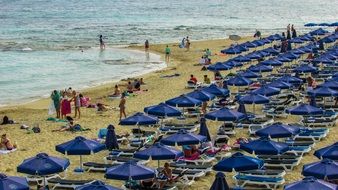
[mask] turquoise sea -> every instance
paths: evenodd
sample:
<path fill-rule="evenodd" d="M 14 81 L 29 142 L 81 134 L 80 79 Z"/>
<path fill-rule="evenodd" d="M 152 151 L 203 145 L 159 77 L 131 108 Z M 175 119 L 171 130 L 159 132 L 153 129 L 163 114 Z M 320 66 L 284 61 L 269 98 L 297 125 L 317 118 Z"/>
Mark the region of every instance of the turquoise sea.
<path fill-rule="evenodd" d="M 115 46 L 142 43 L 147 39 L 152 43 L 181 41 L 182 37 L 189 35 L 192 40 L 196 40 L 216 38 L 226 38 L 229 34 L 252 35 L 256 29 L 260 29 L 263 34 L 282 32 L 288 23 L 294 24 L 299 32 L 310 30 L 302 26 L 308 22 L 336 22 L 338 17 L 338 1 L 326 0 L 207 0 L 186 1 L 178 0 L 102 0 L 97 1 L 83 0 L 79 1 L 71 0 L 0 0 L 0 105 L 22 102 L 48 95 L 53 89 L 61 89 L 70 86 L 74 88 L 82 88 L 98 84 L 107 81 L 116 80 L 161 68 L 165 66 L 156 55 L 151 55 L 148 60 L 143 52 L 129 51 L 117 48 Z M 101 33 L 105 37 L 108 49 L 102 52 L 98 48 L 98 37 Z"/>

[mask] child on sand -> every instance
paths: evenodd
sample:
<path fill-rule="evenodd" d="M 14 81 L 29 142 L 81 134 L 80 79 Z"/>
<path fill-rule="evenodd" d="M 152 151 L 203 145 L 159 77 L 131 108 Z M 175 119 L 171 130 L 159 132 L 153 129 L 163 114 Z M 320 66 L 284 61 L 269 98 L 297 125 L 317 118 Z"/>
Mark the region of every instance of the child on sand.
<path fill-rule="evenodd" d="M 126 102 L 125 96 L 124 92 L 121 97 L 120 104 L 119 102 L 120 114 L 120 121 L 122 118 L 123 115 L 126 119 L 126 115 L 125 111 L 126 105 L 125 106 Z"/>

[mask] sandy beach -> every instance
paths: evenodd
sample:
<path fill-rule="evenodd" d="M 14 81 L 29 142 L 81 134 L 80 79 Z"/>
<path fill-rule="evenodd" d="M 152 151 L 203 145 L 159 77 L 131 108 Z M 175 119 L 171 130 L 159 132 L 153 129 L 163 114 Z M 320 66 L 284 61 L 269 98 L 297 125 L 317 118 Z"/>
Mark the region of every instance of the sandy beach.
<path fill-rule="evenodd" d="M 106 128 L 108 124 L 113 124 L 116 128 L 117 133 L 130 132 L 131 128 L 118 125 L 119 111 L 114 108 L 118 107 L 119 100 L 108 100 L 107 95 L 113 92 L 115 83 L 107 83 L 107 84 L 82 91 L 85 97 L 91 97 L 91 103 L 101 102 L 110 106 L 112 109 L 102 114 L 97 114 L 95 109 L 85 108 L 81 109 L 82 115 L 81 119 L 74 121 L 85 128 L 90 128 L 90 131 L 73 133 L 69 132 L 53 132 L 51 131 L 58 128 L 63 124 L 46 121 L 49 116 L 47 108 L 50 103 L 50 99 L 44 99 L 23 105 L 0 108 L 0 118 L 6 115 L 18 122 L 19 124 L 0 126 L 0 134 L 5 133 L 9 135 L 10 139 L 18 145 L 18 151 L 5 155 L 0 155 L 0 171 L 10 175 L 23 175 L 16 172 L 16 168 L 24 159 L 35 155 L 40 152 L 44 152 L 54 156 L 66 157 L 55 151 L 55 145 L 59 144 L 72 139 L 77 136 L 84 136 L 90 138 L 96 138 L 99 128 Z M 160 103 L 168 99 L 190 91 L 191 90 L 185 89 L 186 82 L 189 78 L 190 74 L 194 74 L 199 80 L 203 80 L 203 75 L 207 75 L 213 79 L 213 73 L 208 71 L 201 71 L 201 66 L 194 66 L 198 61 L 202 54 L 204 49 L 209 48 L 213 54 L 217 53 L 234 42 L 224 39 L 219 40 L 193 41 L 189 52 L 184 49 L 180 49 L 177 44 L 168 44 L 172 51 L 171 60 L 167 68 L 141 76 L 146 84 L 142 88 L 148 90 L 127 99 L 127 115 L 143 111 L 144 107 Z M 103 173 L 90 173 L 86 172 L 81 175 L 74 174 L 72 170 L 79 165 L 79 157 L 75 156 L 68 156 L 71 162 L 71 167 L 68 169 L 67 178 L 72 179 L 99 179 L 117 187 L 121 186 L 122 182 L 114 180 L 105 180 Z M 286 183 L 289 183 L 301 179 L 301 175 L 302 165 L 311 162 L 318 161 L 312 151 L 302 159 L 302 164 L 298 166 L 291 172 L 287 173 L 285 177 Z M 208 189 L 213 181 L 215 172 L 205 177 L 201 178 L 188 189 L 200 190 Z M 317 143 L 315 149 L 320 148 L 333 143 L 337 141 L 338 133 L 333 127 L 329 134 L 324 140 Z M 19 128 L 23 124 L 30 126 L 38 124 L 42 131 L 38 134 L 27 134 L 27 131 Z M 103 162 L 103 157 L 109 152 L 103 151 L 97 154 L 84 157 L 84 161 L 90 161 Z M 167 44 L 160 44 L 156 45 L 150 44 L 150 52 L 164 56 L 163 52 Z M 217 126 L 221 123 L 209 121 L 207 123 L 212 136 L 216 135 Z M 212 62 L 225 61 L 230 56 L 212 55 Z M 238 137 L 247 137 L 249 133 L 245 130 L 238 130 L 235 137 L 230 142 L 232 145 L 233 140 Z M 298 121 L 299 117 L 290 116 L 286 119 L 278 120 L 284 123 L 290 123 Z M 162 78 L 159 76 L 177 74 L 181 76 L 169 78 Z M 226 174 L 228 182 L 233 185 L 232 174 Z M 144 51 L 143 46 L 130 46 L 129 48 Z M 253 39 L 249 37 L 244 37 L 239 42 L 244 42 Z M 156 166 L 156 162 L 151 162 L 149 166 Z M 126 84 L 125 80 L 117 83 L 120 84 Z M 251 105 L 246 108 L 251 110 Z M 233 68 L 230 72 L 236 72 Z M 229 71 L 222 73 L 227 74 Z"/>

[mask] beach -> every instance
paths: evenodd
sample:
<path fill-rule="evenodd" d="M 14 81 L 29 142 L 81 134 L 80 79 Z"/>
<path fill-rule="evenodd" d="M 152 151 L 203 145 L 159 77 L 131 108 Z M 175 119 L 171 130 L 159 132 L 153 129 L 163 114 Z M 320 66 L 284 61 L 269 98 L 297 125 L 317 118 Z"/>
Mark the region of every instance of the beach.
<path fill-rule="evenodd" d="M 9 135 L 10 139 L 18 145 L 18 150 L 12 153 L 5 155 L 0 155 L 1 160 L 0 165 L 1 171 L 9 175 L 23 175 L 16 172 L 16 168 L 24 159 L 35 155 L 40 152 L 44 152 L 48 154 L 62 157 L 66 157 L 70 159 L 71 165 L 67 174 L 67 178 L 72 179 L 99 179 L 117 187 L 121 186 L 122 182 L 114 180 L 105 180 L 102 173 L 90 173 L 86 172 L 80 175 L 72 173 L 72 170 L 79 165 L 79 156 L 65 156 L 55 151 L 55 145 L 59 144 L 72 139 L 77 136 L 82 136 L 90 138 L 96 138 L 99 128 L 106 128 L 109 124 L 113 124 L 116 128 L 117 135 L 126 132 L 130 132 L 131 128 L 118 125 L 119 112 L 116 108 L 118 107 L 119 100 L 108 100 L 107 95 L 113 92 L 115 83 L 106 83 L 106 84 L 80 91 L 84 96 L 90 97 L 92 103 L 101 102 L 110 106 L 112 109 L 101 114 L 97 114 L 95 109 L 85 108 L 81 108 L 82 116 L 80 120 L 75 119 L 75 123 L 79 123 L 82 127 L 92 129 L 89 131 L 72 133 L 70 132 L 52 132 L 52 130 L 58 129 L 63 124 L 46 121 L 48 117 L 48 107 L 50 103 L 50 99 L 44 99 L 22 105 L 1 108 L 0 113 L 1 119 L 5 114 L 20 124 L 0 126 L 0 134 L 5 133 Z M 192 91 L 185 88 L 186 83 L 191 74 L 195 75 L 199 80 L 203 80 L 203 75 L 207 75 L 211 78 L 214 78 L 212 72 L 206 71 L 201 71 L 201 66 L 195 66 L 206 48 L 209 48 L 213 54 L 218 53 L 233 42 L 227 39 L 217 39 L 219 40 L 192 41 L 190 50 L 180 49 L 176 43 L 168 45 L 172 49 L 171 61 L 167 67 L 161 70 L 146 74 L 141 76 L 146 84 L 141 88 L 146 90 L 134 97 L 127 98 L 126 111 L 129 116 L 137 112 L 142 112 L 144 107 L 157 104 L 184 93 Z M 302 165 L 319 160 L 313 156 L 313 149 L 310 153 L 304 156 L 299 166 L 285 176 L 286 184 L 301 179 L 301 175 Z M 215 172 L 196 181 L 189 189 L 209 189 L 214 177 Z M 316 143 L 315 150 L 335 142 L 338 135 L 337 130 L 331 129 L 329 135 L 322 141 Z M 150 44 L 150 52 L 161 55 L 164 60 L 164 51 L 166 44 Z M 103 157 L 109 152 L 104 151 L 90 156 L 84 156 L 84 161 L 90 161 L 103 162 Z M 39 125 L 41 129 L 41 133 L 37 134 L 27 134 L 26 130 L 19 129 L 22 124 L 30 126 Z M 217 128 L 221 123 L 209 121 L 207 122 L 211 135 L 215 136 Z M 230 144 L 233 144 L 235 138 L 248 136 L 248 130 L 238 129 L 235 137 L 231 139 Z M 290 116 L 286 119 L 276 120 L 285 123 L 291 123 L 299 121 L 300 117 Z M 211 58 L 214 63 L 218 61 L 224 61 L 231 56 L 213 55 Z M 128 46 L 129 49 L 144 51 L 143 45 L 138 46 Z M 226 174 L 228 182 L 233 185 L 232 174 Z M 243 37 L 239 43 L 254 39 L 250 37 Z M 161 76 L 179 74 L 177 77 L 165 78 L 161 78 Z M 157 162 L 152 161 L 149 165 L 155 167 Z M 125 80 L 117 83 L 126 85 Z M 249 111 L 251 106 L 246 106 Z M 224 74 L 230 73 L 227 70 Z M 232 68 L 231 72 L 235 72 Z"/>

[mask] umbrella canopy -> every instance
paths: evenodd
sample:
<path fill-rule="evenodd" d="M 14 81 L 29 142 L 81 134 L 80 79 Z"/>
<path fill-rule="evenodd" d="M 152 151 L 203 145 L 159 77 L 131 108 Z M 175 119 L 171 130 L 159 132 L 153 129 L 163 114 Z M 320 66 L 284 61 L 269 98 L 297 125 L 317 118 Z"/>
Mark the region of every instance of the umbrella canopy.
<path fill-rule="evenodd" d="M 207 67 L 208 70 L 213 71 L 217 71 L 228 70 L 232 69 L 232 66 L 228 65 L 225 64 L 221 62 L 217 62 L 217 63 L 211 65 Z"/>
<path fill-rule="evenodd" d="M 221 109 L 207 113 L 205 116 L 206 120 L 207 119 L 218 121 L 238 121 L 243 119 L 247 116 L 246 115 L 237 111 L 228 109 L 229 108 L 221 108 Z"/>
<path fill-rule="evenodd" d="M 253 81 L 242 76 L 237 75 L 237 76 L 230 78 L 227 82 L 228 85 L 235 86 L 247 86 L 253 83 Z"/>
<path fill-rule="evenodd" d="M 62 172 L 67 168 L 70 164 L 69 160 L 61 158 L 49 156 L 48 154 L 44 153 L 39 153 L 34 157 L 26 159 L 17 167 L 17 172 L 23 173 L 31 175 L 37 175 L 42 176 L 54 174 Z"/>
<path fill-rule="evenodd" d="M 338 22 L 333 22 L 335 23 L 331 23 L 330 26 L 338 26 Z"/>
<path fill-rule="evenodd" d="M 139 125 L 153 125 L 158 123 L 158 119 L 140 112 L 138 112 L 133 115 L 124 119 L 122 119 L 119 124 L 120 125 L 134 125 L 132 126 Z"/>
<path fill-rule="evenodd" d="M 300 48 L 296 49 L 294 49 L 290 52 L 297 55 L 301 55 L 307 53 Z"/>
<path fill-rule="evenodd" d="M 303 26 L 310 27 L 317 26 L 317 24 L 315 23 L 308 23 Z"/>
<path fill-rule="evenodd" d="M 172 106 L 181 107 L 194 107 L 198 106 L 202 104 L 202 101 L 196 99 L 188 96 L 186 95 L 181 95 L 177 97 L 166 101 L 165 103 Z"/>
<path fill-rule="evenodd" d="M 223 64 L 229 65 L 231 67 L 242 67 L 243 65 L 243 63 L 238 61 L 231 60 L 226 62 Z"/>
<path fill-rule="evenodd" d="M 308 46 L 304 46 L 299 48 L 298 49 L 306 53 L 312 53 L 313 51 L 313 47 Z"/>
<path fill-rule="evenodd" d="M 150 159 L 155 160 L 171 160 L 176 159 L 182 156 L 183 156 L 183 152 L 170 147 L 162 144 L 160 143 L 156 143 L 150 147 L 143 150 L 139 151 L 134 154 L 134 157 L 139 159 L 146 160 Z"/>
<path fill-rule="evenodd" d="M 316 70 L 318 69 L 310 65 L 306 64 L 303 64 L 299 66 L 294 69 L 293 71 L 299 73 L 310 73 L 318 71 Z"/>
<path fill-rule="evenodd" d="M 246 70 L 245 72 L 238 73 L 238 75 L 249 79 L 252 78 L 258 78 L 262 77 L 262 75 L 258 73 L 254 72 L 250 70 Z"/>
<path fill-rule="evenodd" d="M 208 87 L 202 88 L 202 90 L 211 94 L 214 94 L 216 96 L 228 96 L 229 94 L 229 90 L 227 89 L 221 88 L 214 84 L 212 84 Z"/>
<path fill-rule="evenodd" d="M 183 130 L 178 131 L 178 132 L 167 137 L 162 139 L 160 142 L 166 145 L 172 146 L 179 145 L 191 145 L 198 144 L 206 140 L 206 138 L 205 136 L 197 135 L 193 133 L 188 133 L 188 132 L 184 130 Z"/>
<path fill-rule="evenodd" d="M 300 44 L 304 42 L 301 38 L 294 38 L 288 41 L 291 43 L 293 43 Z"/>
<path fill-rule="evenodd" d="M 248 51 L 249 49 L 245 46 L 239 44 L 239 45 L 234 46 L 242 52 Z"/>
<path fill-rule="evenodd" d="M 205 118 L 201 118 L 200 120 L 200 124 L 199 135 L 204 136 L 205 136 L 207 141 L 211 141 L 210 133 L 209 132 L 208 128 L 206 124 L 206 120 Z"/>
<path fill-rule="evenodd" d="M 257 89 L 252 91 L 252 93 L 261 95 L 266 96 L 271 96 L 276 95 L 280 93 L 281 89 L 269 86 L 268 85 L 264 85 Z"/>
<path fill-rule="evenodd" d="M 285 53 L 280 56 L 285 57 L 291 60 L 297 59 L 300 58 L 300 55 L 292 53 L 293 52 L 287 52 L 289 53 Z"/>
<path fill-rule="evenodd" d="M 321 28 L 318 29 L 310 32 L 308 33 L 313 36 L 316 35 L 324 35 L 329 32 Z"/>
<path fill-rule="evenodd" d="M 233 61 L 242 62 L 250 62 L 251 60 L 251 59 L 241 55 L 238 56 L 233 59 Z"/>
<path fill-rule="evenodd" d="M 331 80 L 327 81 L 319 85 L 321 87 L 326 87 L 338 90 L 338 82 L 334 80 Z"/>
<path fill-rule="evenodd" d="M 260 64 L 272 66 L 279 66 L 283 65 L 283 62 L 280 61 L 275 58 L 271 59 L 269 59 L 262 62 L 260 62 Z"/>
<path fill-rule="evenodd" d="M 108 150 L 119 149 L 119 147 L 115 131 L 115 127 L 113 125 L 109 125 L 107 128 L 107 133 L 106 137 L 105 142 L 106 147 Z"/>
<path fill-rule="evenodd" d="M 246 47 L 249 48 L 253 48 L 257 47 L 257 45 L 251 42 L 248 41 L 242 44 L 241 45 Z"/>
<path fill-rule="evenodd" d="M 263 51 L 273 55 L 278 55 L 279 53 L 280 52 L 272 47 L 267 48 L 262 50 Z"/>
<path fill-rule="evenodd" d="M 292 84 L 285 82 L 276 80 L 272 82 L 267 85 L 269 86 L 282 89 L 288 89 L 292 87 Z"/>
<path fill-rule="evenodd" d="M 28 190 L 30 189 L 26 178 L 21 177 L 9 176 L 4 175 L 6 174 L 0 173 L 0 189 L 3 190 Z"/>
<path fill-rule="evenodd" d="M 263 160 L 248 156 L 245 155 L 241 153 L 237 152 L 230 157 L 228 158 L 226 158 L 218 162 L 217 164 L 213 166 L 213 169 L 217 171 L 229 172 L 236 171 L 244 171 L 258 169 L 262 168 L 264 164 L 264 162 Z"/>
<path fill-rule="evenodd" d="M 335 143 L 329 146 L 319 149 L 314 152 L 314 155 L 318 158 L 322 159 L 325 158 L 333 160 L 338 161 L 338 142 Z"/>
<path fill-rule="evenodd" d="M 220 172 L 218 172 L 215 177 L 215 179 L 213 183 L 210 188 L 210 190 L 230 190 L 230 189 L 226 181 L 224 173 Z"/>
<path fill-rule="evenodd" d="M 126 181 L 127 180 L 137 180 L 150 179 L 155 177 L 155 172 L 154 170 L 143 165 L 138 164 L 135 162 L 130 161 L 117 166 L 112 167 L 107 169 L 105 174 L 105 178 L 109 179 L 122 180 Z"/>
<path fill-rule="evenodd" d="M 321 180 L 319 180 L 313 177 L 307 177 L 300 181 L 285 185 L 284 190 L 337 190 L 338 188 L 338 186 L 334 184 Z"/>
<path fill-rule="evenodd" d="M 315 107 L 307 104 L 302 104 L 298 105 L 294 107 L 287 109 L 286 112 L 293 115 L 314 115 L 323 114 L 323 110 L 320 108 Z"/>
<path fill-rule="evenodd" d="M 331 64 L 335 62 L 334 61 L 326 57 L 322 56 L 318 57 L 312 60 L 312 62 L 317 63 Z"/>
<path fill-rule="evenodd" d="M 277 138 L 282 138 L 294 136 L 300 132 L 300 128 L 296 126 L 289 125 L 285 125 L 281 123 L 277 123 L 270 125 L 255 132 L 257 133 L 254 133 L 258 136 L 262 137 Z"/>
<path fill-rule="evenodd" d="M 262 95 L 253 93 L 250 93 L 244 96 L 239 99 L 239 102 L 246 104 L 264 104 L 269 103 L 269 98 L 266 97 Z"/>
<path fill-rule="evenodd" d="M 330 26 L 330 24 L 328 23 L 319 23 L 318 26 Z"/>
<path fill-rule="evenodd" d="M 303 80 L 299 78 L 289 75 L 284 75 L 284 76 L 277 79 L 277 80 L 292 84 L 302 84 L 303 82 Z"/>
<path fill-rule="evenodd" d="M 337 97 L 338 95 L 338 91 L 332 89 L 328 87 L 323 86 L 312 90 L 309 90 L 308 93 L 309 95 L 317 97 Z"/>
<path fill-rule="evenodd" d="M 161 103 L 157 105 L 144 108 L 144 112 L 151 115 L 165 117 L 177 117 L 182 115 L 181 111 L 174 107 L 168 105 L 164 103 Z"/>
<path fill-rule="evenodd" d="M 255 40 L 253 41 L 252 42 L 252 43 L 258 45 L 256 46 L 261 46 L 265 44 L 265 42 L 261 40 Z"/>
<path fill-rule="evenodd" d="M 242 143 L 239 148 L 247 152 L 259 155 L 277 155 L 282 154 L 289 150 L 289 146 L 286 143 L 278 142 L 273 141 L 267 138 L 262 138 L 251 141 L 250 141 L 247 143 Z"/>
<path fill-rule="evenodd" d="M 250 66 L 249 69 L 250 70 L 254 72 L 270 72 L 274 69 L 270 66 L 269 66 L 262 64 L 258 64 L 254 66 Z"/>
<path fill-rule="evenodd" d="M 299 36 L 300 39 L 304 41 L 312 41 L 313 40 L 313 36 L 312 36 L 308 34 L 306 35 Z M 303 45 L 303 47 L 304 47 L 304 46 Z M 301 46 L 301 48 L 302 48 L 302 47 Z"/>
<path fill-rule="evenodd" d="M 271 36 L 267 37 L 267 39 L 275 41 L 280 40 L 283 38 L 282 36 L 278 34 L 273 34 L 275 35 L 269 35 Z"/>
<path fill-rule="evenodd" d="M 257 53 L 258 52 L 253 52 L 248 54 L 247 53 L 246 57 L 252 59 L 259 59 L 263 56 L 262 55 Z"/>
<path fill-rule="evenodd" d="M 234 46 L 223 50 L 221 50 L 221 53 L 230 54 L 240 54 L 242 51 L 236 46 Z"/>
<path fill-rule="evenodd" d="M 56 146 L 55 148 L 56 150 L 57 151 L 63 154 L 72 155 L 89 155 L 100 151 L 105 149 L 106 148 L 105 145 L 100 143 L 96 141 L 87 139 L 81 136 L 79 136 L 74 139 Z"/>
<path fill-rule="evenodd" d="M 79 186 L 74 189 L 76 190 L 122 190 L 119 188 L 108 185 L 101 181 L 98 180 L 93 182 L 92 183 Z"/>
<path fill-rule="evenodd" d="M 337 162 L 327 159 L 320 160 L 322 161 L 307 164 L 303 166 L 302 175 L 307 176 L 312 176 L 318 179 L 329 180 L 334 180 L 338 179 L 338 162 Z"/>
<path fill-rule="evenodd" d="M 331 43 L 336 41 L 337 40 L 333 37 L 330 36 L 323 38 L 320 40 L 325 43 Z"/>
<path fill-rule="evenodd" d="M 292 60 L 292 59 L 282 56 L 278 56 L 276 59 L 281 62 L 291 62 Z"/>
<path fill-rule="evenodd" d="M 202 90 L 198 89 L 199 90 L 194 90 L 194 91 L 187 94 L 186 95 L 188 96 L 204 102 L 207 101 L 213 100 L 216 96 L 212 94 Z"/>

